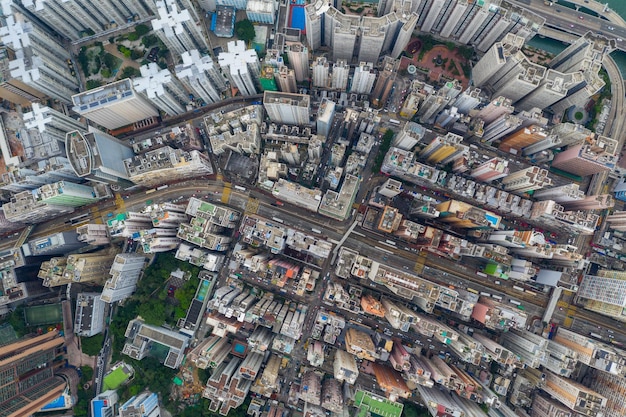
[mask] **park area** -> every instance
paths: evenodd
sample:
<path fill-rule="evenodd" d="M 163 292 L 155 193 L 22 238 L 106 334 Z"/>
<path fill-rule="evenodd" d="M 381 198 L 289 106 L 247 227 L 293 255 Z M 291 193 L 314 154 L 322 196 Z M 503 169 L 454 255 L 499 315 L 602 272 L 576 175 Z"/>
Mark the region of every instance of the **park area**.
<path fill-rule="evenodd" d="M 150 62 L 157 62 L 161 68 L 167 68 L 167 49 L 156 35 L 152 34 L 148 26 L 140 24 L 135 27 L 134 31 L 115 37 L 111 37 L 105 42 L 95 42 L 80 49 L 77 59 L 84 77 L 87 89 L 95 88 L 117 80 L 140 75 L 139 67 Z"/>
<path fill-rule="evenodd" d="M 452 42 L 444 42 L 438 41 L 428 35 L 424 35 L 416 38 L 411 41 L 402 55 L 399 69 L 402 71 L 408 71 L 410 65 L 414 66 L 418 73 L 421 73 L 428 77 L 431 82 L 435 82 L 446 81 L 454 79 L 458 80 L 464 88 L 468 88 L 471 71 L 471 66 L 468 61 L 472 58 L 473 50 L 465 45 L 457 45 Z"/>
<path fill-rule="evenodd" d="M 63 322 L 62 310 L 61 303 L 56 303 L 54 304 L 49 304 L 27 307 L 24 310 L 24 315 L 26 323 L 26 326 L 30 327 L 35 326 L 40 326 L 50 324 L 55 324 Z"/>

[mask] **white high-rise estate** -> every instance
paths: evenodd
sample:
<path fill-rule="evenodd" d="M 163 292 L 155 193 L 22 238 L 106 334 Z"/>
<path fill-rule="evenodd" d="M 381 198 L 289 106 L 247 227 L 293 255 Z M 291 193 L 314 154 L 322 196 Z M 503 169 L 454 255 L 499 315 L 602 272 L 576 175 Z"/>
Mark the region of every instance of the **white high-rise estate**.
<path fill-rule="evenodd" d="M 361 62 L 358 67 L 355 68 L 355 70 L 350 90 L 350 92 L 354 92 L 360 94 L 370 94 L 374 85 L 376 78 L 376 74 L 372 63 Z"/>
<path fill-rule="evenodd" d="M 230 41 L 227 45 L 228 52 L 221 52 L 218 57 L 218 63 L 230 80 L 232 85 L 238 88 L 242 95 L 253 95 L 257 93 L 256 86 L 258 82 L 261 68 L 257 53 L 254 49 L 247 49 L 244 41 Z"/>
<path fill-rule="evenodd" d="M 154 15 L 156 11 L 156 6 L 153 1 L 135 0 L 65 0 L 61 1 L 49 0 L 22 0 L 21 5 L 50 27 L 71 40 L 78 40 L 87 33 L 92 31 L 98 33 L 113 27 L 118 27 L 132 21 L 135 16 L 141 19 Z"/>
<path fill-rule="evenodd" d="M 66 104 L 70 104 L 72 95 L 78 92 L 79 85 L 76 76 L 72 74 L 66 62 L 72 57 L 66 47 L 57 39 L 33 22 L 28 21 L 22 14 L 16 13 L 6 17 L 6 25 L 0 28 L 0 41 L 14 52 L 15 58 L 8 63 L 8 71 L 10 75 L 0 86 L 0 96 L 12 102 L 27 105 L 32 101 L 43 101 L 47 96 Z"/>
<path fill-rule="evenodd" d="M 330 83 L 330 67 L 329 63 L 325 57 L 318 57 L 313 64 L 312 69 L 312 82 L 314 87 L 323 88 L 328 88 Z"/>
<path fill-rule="evenodd" d="M 198 50 L 190 50 L 182 53 L 181 57 L 183 62 L 175 67 L 176 76 L 186 88 L 196 96 L 201 98 L 206 103 L 213 103 L 221 100 L 221 94 L 227 89 L 226 80 L 210 56 L 200 56 Z"/>
<path fill-rule="evenodd" d="M 128 78 L 93 89 L 72 96 L 73 110 L 84 117 L 108 129 L 116 129 L 151 117 L 155 117 L 159 115 L 157 108 L 147 99 L 137 93 L 133 87 L 132 81 Z"/>
<path fill-rule="evenodd" d="M 146 258 L 140 254 L 132 253 L 117 254 L 109 272 L 111 276 L 105 283 L 100 299 L 108 304 L 128 298 L 135 291 L 137 282 L 146 263 Z"/>
<path fill-rule="evenodd" d="M 157 64 L 153 62 L 140 67 L 141 77 L 135 78 L 133 81 L 134 88 L 141 94 L 142 94 L 163 112 L 169 115 L 174 115 L 181 114 L 186 112 L 186 105 L 189 100 L 189 96 L 182 83 L 172 75 L 169 69 L 161 69 Z"/>
<path fill-rule="evenodd" d="M 296 79 L 299 83 L 309 79 L 309 52 L 307 48 L 299 42 L 294 44 L 290 44 L 285 47 L 285 51 L 288 56 L 289 64 L 295 72 Z"/>
<path fill-rule="evenodd" d="M 182 9 L 175 0 L 161 0 L 156 2 L 158 17 L 150 21 L 155 32 L 167 47 L 171 51 L 177 55 L 181 55 L 183 52 L 195 49 L 202 51 L 207 51 L 209 47 L 200 22 L 192 15 L 194 7 Z"/>
<path fill-rule="evenodd" d="M 264 93 L 263 104 L 269 117 L 273 122 L 292 125 L 304 125 L 306 126 L 310 124 L 310 95 L 283 93 L 267 91 Z"/>
<path fill-rule="evenodd" d="M 350 70 L 350 66 L 348 64 L 345 60 L 339 60 L 334 63 L 332 69 L 331 88 L 340 90 L 345 91 L 347 87 Z"/>

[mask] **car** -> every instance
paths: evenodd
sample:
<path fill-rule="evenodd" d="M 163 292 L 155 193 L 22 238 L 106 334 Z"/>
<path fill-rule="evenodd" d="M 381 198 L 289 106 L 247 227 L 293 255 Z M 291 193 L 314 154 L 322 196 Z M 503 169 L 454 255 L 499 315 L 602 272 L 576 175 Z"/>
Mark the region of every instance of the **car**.
<path fill-rule="evenodd" d="M 614 30 L 615 28 L 612 26 L 608 26 L 609 31 L 610 30 Z"/>
<path fill-rule="evenodd" d="M 580 20 L 584 20 L 584 16 L 581 15 L 578 17 Z"/>
<path fill-rule="evenodd" d="M 570 24 L 570 28 L 574 28 L 574 25 L 572 24 Z"/>

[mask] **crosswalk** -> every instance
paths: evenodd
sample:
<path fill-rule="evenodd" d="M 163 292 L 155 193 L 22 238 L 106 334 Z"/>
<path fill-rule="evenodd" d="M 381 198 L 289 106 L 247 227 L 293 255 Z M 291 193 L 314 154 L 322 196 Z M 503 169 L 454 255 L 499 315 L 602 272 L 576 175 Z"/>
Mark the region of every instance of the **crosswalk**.
<path fill-rule="evenodd" d="M 416 273 L 421 274 L 423 271 L 425 265 L 427 254 L 425 251 L 420 251 L 417 260 L 413 269 Z"/>
<path fill-rule="evenodd" d="M 255 214 L 258 212 L 259 206 L 259 200 L 255 198 L 251 197 L 247 200 L 246 204 L 245 209 L 246 214 Z"/>
<path fill-rule="evenodd" d="M 230 183 L 224 183 L 224 187 L 222 192 L 221 201 L 222 203 L 227 204 L 229 203 L 231 192 L 232 191 Z"/>

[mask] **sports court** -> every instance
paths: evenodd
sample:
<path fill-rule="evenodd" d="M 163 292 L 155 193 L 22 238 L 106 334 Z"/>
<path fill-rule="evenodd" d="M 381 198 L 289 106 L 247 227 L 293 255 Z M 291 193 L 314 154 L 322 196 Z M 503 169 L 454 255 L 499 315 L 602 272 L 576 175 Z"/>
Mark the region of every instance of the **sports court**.
<path fill-rule="evenodd" d="M 112 390 L 116 389 L 122 385 L 130 377 L 124 372 L 124 368 L 121 366 L 116 369 L 112 371 L 107 375 L 103 378 L 104 386 L 104 390 L 112 389 Z"/>
<path fill-rule="evenodd" d="M 305 1 L 303 0 L 290 0 L 289 21 L 289 27 L 294 28 L 300 29 L 302 34 L 306 34 L 305 9 L 304 11 Z"/>
<path fill-rule="evenodd" d="M 63 322 L 63 319 L 61 303 L 57 303 L 53 304 L 49 304 L 27 307 L 24 310 L 25 321 L 27 326 L 37 326 L 49 324 L 54 324 Z"/>
<path fill-rule="evenodd" d="M 400 417 L 403 409 L 403 404 L 391 401 L 385 398 L 360 390 L 358 390 L 355 395 L 355 406 L 359 408 L 358 417 L 365 417 L 369 415 L 373 416 L 388 417 Z"/>

